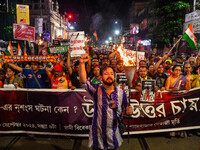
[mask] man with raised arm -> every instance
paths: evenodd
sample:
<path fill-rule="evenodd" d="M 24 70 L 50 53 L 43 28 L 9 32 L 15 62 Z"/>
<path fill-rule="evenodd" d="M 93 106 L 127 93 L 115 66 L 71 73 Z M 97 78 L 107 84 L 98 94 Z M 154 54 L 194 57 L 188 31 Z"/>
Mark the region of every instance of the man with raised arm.
<path fill-rule="evenodd" d="M 94 150 L 105 149 L 116 149 L 121 145 L 123 140 L 122 139 L 118 125 L 118 117 L 122 118 L 122 114 L 123 108 L 126 108 L 126 114 L 128 115 L 132 114 L 132 107 L 128 105 L 127 97 L 125 92 L 119 88 L 118 88 L 112 84 L 115 82 L 114 75 L 114 70 L 110 67 L 106 66 L 106 67 L 102 69 L 102 79 L 103 83 L 102 85 L 94 84 L 87 80 L 87 76 L 85 68 L 85 64 L 88 60 L 89 58 L 88 54 L 85 54 L 81 56 L 79 60 L 80 64 L 79 72 L 80 80 L 82 83 L 84 88 L 93 96 L 94 102 L 94 112 L 92 124 L 92 128 L 90 129 L 89 142 L 89 147 L 93 147 Z"/>
<path fill-rule="evenodd" d="M 32 62 L 31 65 L 31 69 L 28 69 L 22 68 L 12 63 L 8 63 L 9 66 L 25 75 L 26 77 L 26 88 L 45 88 L 45 81 L 47 77 L 46 70 L 44 69 L 39 69 L 39 63 L 37 62 Z"/>

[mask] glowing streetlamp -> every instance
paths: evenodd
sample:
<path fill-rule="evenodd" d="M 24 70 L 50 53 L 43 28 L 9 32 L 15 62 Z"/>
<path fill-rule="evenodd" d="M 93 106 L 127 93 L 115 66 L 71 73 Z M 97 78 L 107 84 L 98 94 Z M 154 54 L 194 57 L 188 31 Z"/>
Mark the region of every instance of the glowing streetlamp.
<path fill-rule="evenodd" d="M 120 31 L 119 30 L 115 30 L 115 34 L 118 35 L 120 34 Z"/>

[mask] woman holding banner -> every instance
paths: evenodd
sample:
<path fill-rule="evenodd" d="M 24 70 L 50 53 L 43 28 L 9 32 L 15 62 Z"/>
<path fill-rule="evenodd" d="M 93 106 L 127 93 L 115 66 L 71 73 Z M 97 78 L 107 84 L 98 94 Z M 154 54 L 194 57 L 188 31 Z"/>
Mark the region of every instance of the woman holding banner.
<path fill-rule="evenodd" d="M 13 84 L 17 89 L 17 87 L 24 88 L 24 83 L 22 79 L 23 78 L 21 78 L 17 76 L 15 76 L 16 72 L 13 68 L 9 67 L 6 69 L 6 73 L 8 77 L 8 78 L 5 79 L 5 84 Z"/>

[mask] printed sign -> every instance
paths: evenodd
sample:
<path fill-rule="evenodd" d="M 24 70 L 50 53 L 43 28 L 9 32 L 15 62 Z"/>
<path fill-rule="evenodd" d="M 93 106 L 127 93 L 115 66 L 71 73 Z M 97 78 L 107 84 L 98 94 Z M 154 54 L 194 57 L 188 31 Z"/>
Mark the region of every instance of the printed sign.
<path fill-rule="evenodd" d="M 190 22 L 188 21 L 196 20 L 200 19 L 200 11 L 198 10 L 195 11 L 187 14 L 185 14 L 185 22 Z"/>
<path fill-rule="evenodd" d="M 142 83 L 142 90 L 140 98 L 140 101 L 153 102 L 154 102 L 155 98 L 155 92 L 154 92 L 156 81 L 154 80 L 143 80 Z"/>
<path fill-rule="evenodd" d="M 50 54 L 61 53 L 68 53 L 68 51 L 69 45 L 61 45 L 63 46 L 49 47 L 48 50 Z"/>
<path fill-rule="evenodd" d="M 29 17 L 29 5 L 18 5 L 17 3 L 16 7 L 17 13 L 17 24 L 21 24 L 28 25 L 30 24 Z"/>
<path fill-rule="evenodd" d="M 124 52 L 126 57 L 128 57 L 132 58 L 133 63 L 136 64 L 136 51 L 125 49 L 123 49 L 123 53 Z M 139 68 L 139 64 L 140 60 L 144 60 L 145 56 L 145 52 L 137 52 L 137 65 Z"/>
<path fill-rule="evenodd" d="M 56 46 L 60 46 L 60 40 L 53 40 L 53 45 Z"/>
<path fill-rule="evenodd" d="M 126 92 L 128 98 L 129 94 L 128 81 L 127 82 L 126 74 L 124 73 L 116 73 L 116 82 L 117 82 L 119 87 Z"/>
<path fill-rule="evenodd" d="M 35 28 L 30 26 L 17 24 L 13 24 L 13 38 L 19 40 L 34 41 L 35 41 Z"/>
<path fill-rule="evenodd" d="M 86 53 L 84 49 L 85 45 L 85 35 L 84 31 L 79 31 L 81 32 L 70 32 L 69 34 L 70 44 L 70 48 L 72 48 L 72 50 L 70 54 L 71 54 L 71 57 L 77 57 L 81 56 L 81 55 Z"/>

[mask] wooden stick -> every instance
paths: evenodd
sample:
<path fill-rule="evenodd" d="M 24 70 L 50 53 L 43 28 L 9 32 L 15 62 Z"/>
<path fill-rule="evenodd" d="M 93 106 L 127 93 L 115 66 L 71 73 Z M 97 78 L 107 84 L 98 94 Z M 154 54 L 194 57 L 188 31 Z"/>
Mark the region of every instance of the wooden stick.
<path fill-rule="evenodd" d="M 180 41 L 182 39 L 182 35 L 173 46 L 168 53 L 168 56 L 173 49 Z"/>

